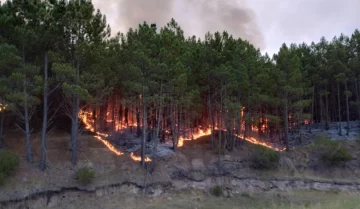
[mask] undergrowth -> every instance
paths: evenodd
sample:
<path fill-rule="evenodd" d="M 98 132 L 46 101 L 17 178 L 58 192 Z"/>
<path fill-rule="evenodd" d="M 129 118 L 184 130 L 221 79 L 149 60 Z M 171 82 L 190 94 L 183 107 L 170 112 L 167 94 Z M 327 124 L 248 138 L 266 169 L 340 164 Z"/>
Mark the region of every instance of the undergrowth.
<path fill-rule="evenodd" d="M 253 149 L 252 156 L 251 154 L 252 167 L 258 169 L 274 169 L 278 167 L 280 159 L 280 154 L 277 152 L 269 148 L 259 145 L 255 145 Z"/>
<path fill-rule="evenodd" d="M 313 146 L 320 155 L 321 160 L 325 163 L 329 165 L 334 166 L 343 165 L 344 163 L 353 159 L 352 155 L 349 152 L 340 141 L 331 140 L 325 136 L 321 135 L 317 136 L 317 137 Z"/>
<path fill-rule="evenodd" d="M 79 183 L 83 185 L 86 185 L 92 182 L 95 177 L 95 175 L 94 171 L 93 171 L 88 168 L 83 168 L 79 169 L 76 173 L 76 178 Z"/>
<path fill-rule="evenodd" d="M 13 175 L 16 169 L 19 165 L 19 158 L 17 155 L 10 151 L 6 150 L 0 150 L 0 185 L 2 185 L 7 177 Z"/>

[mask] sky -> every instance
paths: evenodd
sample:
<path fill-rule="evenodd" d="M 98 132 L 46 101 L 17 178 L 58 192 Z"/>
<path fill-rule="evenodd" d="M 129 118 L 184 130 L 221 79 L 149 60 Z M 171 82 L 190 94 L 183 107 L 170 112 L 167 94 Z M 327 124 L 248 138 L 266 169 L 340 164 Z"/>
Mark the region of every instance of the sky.
<path fill-rule="evenodd" d="M 105 14 L 114 34 L 119 31 L 126 32 L 129 27 L 135 27 L 144 21 L 151 23 L 155 22 L 159 27 L 163 26 L 173 18 L 177 21 L 183 30 L 186 36 L 196 35 L 202 39 L 207 31 L 213 32 L 226 30 L 235 37 L 239 37 L 248 41 L 253 44 L 264 53 L 267 52 L 271 55 L 279 50 L 282 43 L 304 43 L 318 42 L 323 35 L 329 40 L 343 33 L 349 36 L 357 29 L 360 29 L 360 0 L 93 0 L 95 7 L 99 9 Z"/>

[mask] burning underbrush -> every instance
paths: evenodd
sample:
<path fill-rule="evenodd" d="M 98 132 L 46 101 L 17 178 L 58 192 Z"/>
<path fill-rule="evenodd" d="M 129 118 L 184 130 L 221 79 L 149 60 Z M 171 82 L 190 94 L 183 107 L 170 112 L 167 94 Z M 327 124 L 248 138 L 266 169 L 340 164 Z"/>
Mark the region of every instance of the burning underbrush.
<path fill-rule="evenodd" d="M 174 144 L 179 148 L 183 147 L 188 142 L 197 140 L 205 136 L 213 136 L 214 141 L 219 139 L 219 132 L 221 132 L 223 136 L 231 137 L 235 141 L 239 141 L 243 140 L 250 143 L 266 147 L 278 151 L 282 151 L 286 149 L 264 141 L 263 141 L 251 136 L 244 137 L 242 134 L 226 134 L 225 130 L 220 131 L 217 127 L 213 129 L 200 127 L 191 129 L 181 130 L 174 134 L 169 130 L 162 130 L 158 132 L 161 136 L 159 140 L 153 140 L 154 132 L 148 130 L 148 135 L 146 136 L 145 149 L 145 161 L 150 162 L 152 157 L 162 157 L 174 154 Z M 87 130 L 95 134 L 95 138 L 100 141 L 112 152 L 118 156 L 126 155 L 124 153 L 128 153 L 132 160 L 138 162 L 142 160 L 139 154 L 141 149 L 141 144 L 142 138 L 139 129 L 136 124 L 137 123 L 129 125 L 129 123 L 125 124 L 118 121 L 110 120 L 106 121 L 115 126 L 114 131 L 107 133 L 97 131 L 95 123 L 91 112 L 79 111 L 79 117 L 84 124 Z M 172 140 L 173 137 L 178 138 L 177 142 Z M 175 135 L 181 133 L 181 135 Z"/>

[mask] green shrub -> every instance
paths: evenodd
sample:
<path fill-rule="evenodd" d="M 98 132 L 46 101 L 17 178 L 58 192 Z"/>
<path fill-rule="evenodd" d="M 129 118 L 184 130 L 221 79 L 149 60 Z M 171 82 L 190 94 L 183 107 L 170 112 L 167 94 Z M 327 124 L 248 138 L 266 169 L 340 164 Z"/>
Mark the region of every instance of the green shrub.
<path fill-rule="evenodd" d="M 352 156 L 349 152 L 343 145 L 341 142 L 337 141 L 331 140 L 325 137 L 319 137 L 315 142 L 316 151 L 320 154 L 320 156 L 324 163 L 326 163 L 330 165 L 340 165 L 348 161 L 352 160 Z"/>
<path fill-rule="evenodd" d="M 5 177 L 6 178 L 4 174 L 2 173 L 0 173 L 0 185 L 3 185 L 5 181 Z"/>
<path fill-rule="evenodd" d="M 217 197 L 220 197 L 223 193 L 222 187 L 219 185 L 217 185 L 213 187 L 212 190 L 212 194 Z"/>
<path fill-rule="evenodd" d="M 260 145 L 256 145 L 253 150 L 251 158 L 252 164 L 253 167 L 257 169 L 272 169 L 277 168 L 280 160 L 280 156 L 279 153 L 271 149 Z"/>
<path fill-rule="evenodd" d="M 92 182 L 92 181 L 95 177 L 95 175 L 94 171 L 93 171 L 88 168 L 83 168 L 79 169 L 76 173 L 76 178 L 79 183 L 83 185 L 86 185 Z"/>
<path fill-rule="evenodd" d="M 3 174 L 4 177 L 7 177 L 13 174 L 18 166 L 19 166 L 19 159 L 17 155 L 7 150 L 0 150 L 0 173 Z"/>

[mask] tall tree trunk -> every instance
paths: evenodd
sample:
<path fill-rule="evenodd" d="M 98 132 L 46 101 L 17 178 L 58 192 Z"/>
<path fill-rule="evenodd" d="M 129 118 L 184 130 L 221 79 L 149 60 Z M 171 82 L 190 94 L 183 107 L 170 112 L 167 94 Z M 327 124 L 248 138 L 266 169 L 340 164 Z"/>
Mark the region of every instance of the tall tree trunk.
<path fill-rule="evenodd" d="M 356 105 L 357 109 L 358 117 L 357 116 L 359 123 L 360 121 L 360 99 L 359 90 L 359 86 L 357 81 L 358 81 L 356 78 L 354 84 L 355 84 L 356 98 Z"/>
<path fill-rule="evenodd" d="M 47 130 L 48 102 L 48 55 L 46 51 L 44 59 L 44 78 L 43 97 L 43 116 L 42 131 L 41 150 L 41 155 L 40 168 L 41 170 L 45 170 L 46 166 L 46 148 L 47 134 Z"/>
<path fill-rule="evenodd" d="M 309 133 L 312 133 L 312 128 L 314 113 L 315 96 L 315 85 L 313 85 L 312 90 L 312 102 L 311 111 L 311 115 L 309 123 Z"/>
<path fill-rule="evenodd" d="M 347 130 L 346 135 L 349 136 L 350 127 L 350 123 L 349 108 L 349 98 L 348 85 L 346 81 L 345 83 L 345 87 L 346 103 L 346 108 L 347 124 Z"/>
<path fill-rule="evenodd" d="M 94 123 L 93 124 L 95 134 L 97 131 L 97 117 L 96 112 L 97 114 L 97 108 L 96 104 L 95 104 L 92 109 L 92 114 Z"/>
<path fill-rule="evenodd" d="M 3 131 L 5 115 L 5 111 L 3 108 L 0 112 L 0 149 L 4 147 L 4 135 Z"/>
<path fill-rule="evenodd" d="M 170 101 L 170 119 L 171 127 L 171 131 L 173 146 L 174 151 L 176 151 L 177 147 L 176 137 L 175 130 L 175 123 L 174 112 L 173 101 Z"/>
<path fill-rule="evenodd" d="M 73 105 L 72 103 L 72 127 L 71 148 L 72 154 L 71 161 L 73 166 L 75 166 L 77 162 L 77 144 L 78 130 L 79 120 L 78 122 L 79 103 L 79 96 L 76 92 L 74 95 Z M 80 69 L 80 65 L 78 61 L 77 66 L 77 84 L 79 81 Z"/>
<path fill-rule="evenodd" d="M 142 132 L 141 149 L 141 163 L 142 167 L 145 167 L 145 150 L 146 134 L 146 123 L 147 119 L 146 104 L 145 97 L 143 94 L 143 100 L 142 98 L 143 104 L 143 115 L 142 128 Z"/>
<path fill-rule="evenodd" d="M 338 92 L 338 129 L 339 127 L 338 132 L 339 136 L 343 135 L 342 134 L 341 119 L 341 106 L 340 101 L 341 103 L 340 96 L 340 85 L 338 82 L 337 86 Z"/>
<path fill-rule="evenodd" d="M 212 115 L 213 115 L 211 109 L 211 101 L 210 92 L 208 95 L 208 114 L 209 120 L 211 124 L 211 150 L 214 151 L 214 130 L 213 132 L 214 128 L 214 123 Z"/>
<path fill-rule="evenodd" d="M 321 93 L 319 93 L 319 97 L 320 111 L 320 122 L 322 128 L 323 126 L 322 127 L 323 120 L 323 106 L 322 97 Z"/>
<path fill-rule="evenodd" d="M 30 136 L 30 130 L 29 125 L 30 121 L 28 103 L 28 98 L 26 86 L 26 77 L 23 84 L 24 96 L 24 113 L 25 131 L 26 144 L 27 154 L 27 160 L 28 162 L 32 162 L 32 156 Z"/>
<path fill-rule="evenodd" d="M 325 124 L 325 130 L 329 130 L 329 110 L 328 95 L 328 91 L 326 91 L 325 98 L 326 113 L 325 115 L 326 119 Z"/>
<path fill-rule="evenodd" d="M 289 129 L 288 120 L 288 93 L 285 94 L 285 98 L 286 102 L 285 100 L 284 113 L 284 119 L 285 137 L 284 136 L 286 147 L 286 151 L 289 151 L 289 140 L 288 136 L 289 138 L 288 127 Z"/>

